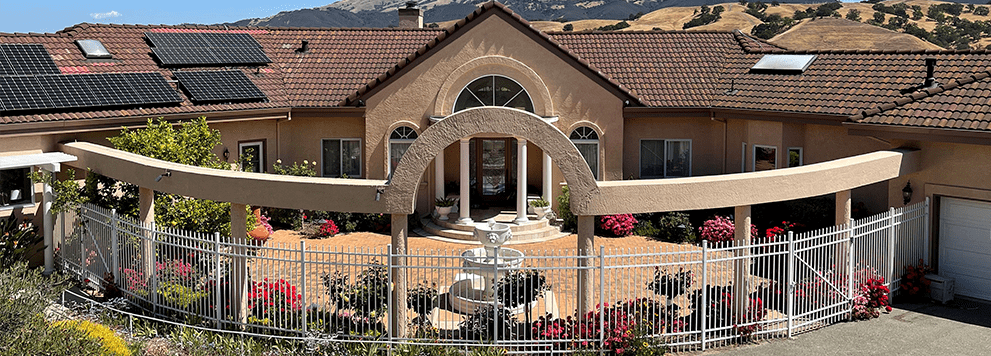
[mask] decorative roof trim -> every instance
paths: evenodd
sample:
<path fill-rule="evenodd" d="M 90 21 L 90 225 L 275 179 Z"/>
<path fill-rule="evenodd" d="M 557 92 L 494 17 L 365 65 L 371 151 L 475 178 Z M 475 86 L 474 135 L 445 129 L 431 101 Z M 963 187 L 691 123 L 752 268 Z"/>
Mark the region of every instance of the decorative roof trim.
<path fill-rule="evenodd" d="M 447 28 L 433 40 L 430 41 L 399 62 L 392 68 L 378 77 L 371 80 L 346 98 L 340 105 L 347 106 L 361 99 L 365 99 L 385 86 L 386 82 L 405 73 L 407 68 L 416 63 L 421 62 L 444 46 L 463 34 L 483 19 L 495 15 L 501 15 L 524 33 L 544 40 L 547 48 L 553 52 L 557 52 L 558 56 L 572 63 L 574 67 L 586 73 L 591 78 L 600 80 L 602 85 L 621 97 L 626 97 L 640 105 L 644 105 L 643 101 L 633 92 L 563 46 L 546 34 L 532 27 L 527 21 L 499 2 L 490 1 L 479 6 L 476 10 Z"/>

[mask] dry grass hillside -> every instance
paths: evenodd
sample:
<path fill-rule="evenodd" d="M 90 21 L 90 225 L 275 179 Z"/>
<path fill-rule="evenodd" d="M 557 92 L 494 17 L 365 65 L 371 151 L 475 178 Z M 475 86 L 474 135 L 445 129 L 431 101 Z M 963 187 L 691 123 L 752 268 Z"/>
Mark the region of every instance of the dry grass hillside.
<path fill-rule="evenodd" d="M 860 12 L 860 22 L 831 19 L 803 20 L 789 30 L 769 40 L 790 49 L 936 49 L 941 48 L 926 41 L 910 35 L 867 24 L 866 22 L 874 16 L 873 5 L 864 3 L 844 3 L 838 11 L 844 18 L 850 10 L 855 9 Z M 631 26 L 623 30 L 648 30 L 657 28 L 664 30 L 681 30 L 684 24 L 691 20 L 698 8 L 684 7 L 672 7 L 653 11 L 634 21 L 627 21 Z M 754 27 L 763 22 L 745 12 L 746 7 L 734 2 L 721 4 L 725 9 L 721 19 L 714 23 L 692 28 L 688 30 L 739 30 L 749 34 Z M 534 27 L 546 31 L 561 31 L 566 24 L 571 24 L 574 31 L 588 30 L 607 25 L 617 24 L 619 20 L 580 20 L 566 23 L 546 21 L 533 22 Z M 801 11 L 820 4 L 782 4 L 778 6 L 770 6 L 764 12 L 769 15 L 776 14 L 786 17 L 792 17 L 796 11 Z M 946 2 L 927 0 L 894 0 L 881 2 L 889 7 L 902 2 L 909 6 L 920 5 L 924 14 L 931 5 Z M 925 17 L 919 20 L 907 20 L 927 31 L 932 31 L 938 24 L 932 20 Z M 963 13 L 960 18 L 972 21 L 990 21 L 991 17 L 975 15 L 971 13 Z M 984 38 L 972 44 L 972 48 L 983 48 L 991 43 L 991 38 Z M 886 13 L 886 19 L 894 16 Z"/>

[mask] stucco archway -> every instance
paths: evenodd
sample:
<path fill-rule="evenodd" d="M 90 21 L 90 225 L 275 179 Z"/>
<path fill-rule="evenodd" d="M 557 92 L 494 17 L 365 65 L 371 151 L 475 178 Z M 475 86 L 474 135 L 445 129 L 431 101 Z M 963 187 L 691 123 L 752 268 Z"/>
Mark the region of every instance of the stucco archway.
<path fill-rule="evenodd" d="M 414 212 L 416 192 L 422 177 L 430 162 L 446 147 L 462 138 L 478 134 L 499 134 L 510 135 L 525 139 L 547 153 L 558 166 L 570 188 L 572 210 L 581 214 L 598 190 L 594 177 L 580 153 L 564 133 L 534 114 L 517 109 L 498 107 L 480 107 L 461 111 L 445 118 L 422 132 L 419 137 L 404 154 L 392 176 L 391 182 L 384 192 L 390 214 L 410 214 Z"/>

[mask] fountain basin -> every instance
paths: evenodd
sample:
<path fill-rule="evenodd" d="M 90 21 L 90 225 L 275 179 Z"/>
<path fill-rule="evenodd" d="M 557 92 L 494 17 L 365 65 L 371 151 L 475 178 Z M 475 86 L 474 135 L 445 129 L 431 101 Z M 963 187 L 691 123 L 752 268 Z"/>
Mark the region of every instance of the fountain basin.
<path fill-rule="evenodd" d="M 493 221 L 489 221 L 485 223 L 480 223 L 475 225 L 474 238 L 484 246 L 488 256 L 494 256 L 494 248 L 503 245 L 504 243 L 512 238 L 512 234 L 510 225 Z"/>

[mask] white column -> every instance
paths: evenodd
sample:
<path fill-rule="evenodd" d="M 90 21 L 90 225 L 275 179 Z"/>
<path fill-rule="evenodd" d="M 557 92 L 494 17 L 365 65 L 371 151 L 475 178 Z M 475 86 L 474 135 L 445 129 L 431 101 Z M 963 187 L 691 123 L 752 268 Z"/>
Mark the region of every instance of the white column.
<path fill-rule="evenodd" d="M 527 211 L 527 143 L 525 139 L 518 139 L 518 152 L 517 156 L 518 166 L 517 197 L 517 218 L 513 221 L 518 224 L 523 224 L 529 221 L 526 215 Z"/>
<path fill-rule="evenodd" d="M 444 179 L 444 152 L 442 149 L 435 158 L 435 192 L 436 198 L 441 199 L 445 198 Z"/>
<path fill-rule="evenodd" d="M 552 170 L 552 160 L 550 156 L 545 152 L 543 155 L 542 190 L 543 199 L 549 202 L 551 202 L 553 198 Z"/>
<path fill-rule="evenodd" d="M 460 168 L 460 200 L 458 224 L 469 225 L 473 223 L 473 222 L 469 214 L 470 206 L 469 197 L 470 193 L 469 170 L 470 138 L 462 138 L 460 142 L 460 160 L 459 164 Z"/>
<path fill-rule="evenodd" d="M 53 190 L 48 180 L 43 182 L 43 199 L 42 204 L 43 224 L 44 244 L 45 248 L 44 253 L 44 272 L 46 275 L 54 272 L 54 217 L 51 211 L 52 204 L 54 200 Z M 42 167 L 43 170 L 53 175 L 59 171 L 58 167 Z"/>

